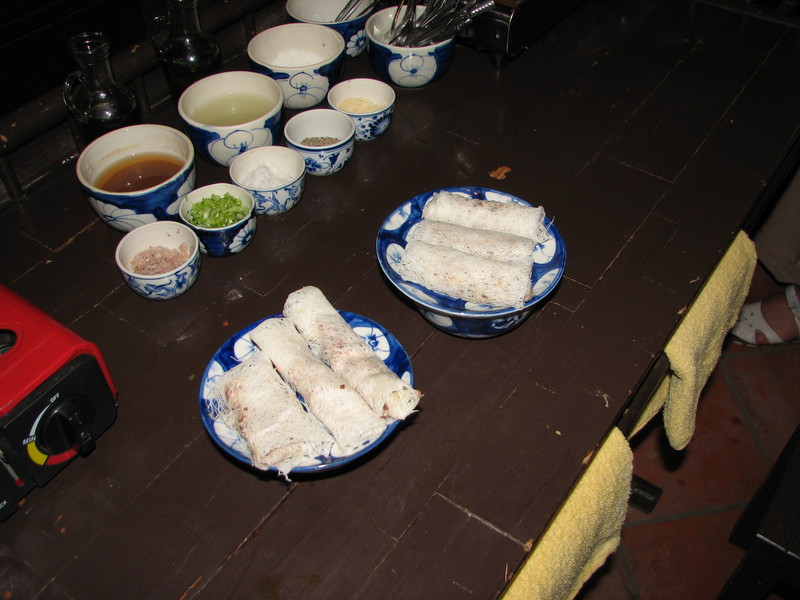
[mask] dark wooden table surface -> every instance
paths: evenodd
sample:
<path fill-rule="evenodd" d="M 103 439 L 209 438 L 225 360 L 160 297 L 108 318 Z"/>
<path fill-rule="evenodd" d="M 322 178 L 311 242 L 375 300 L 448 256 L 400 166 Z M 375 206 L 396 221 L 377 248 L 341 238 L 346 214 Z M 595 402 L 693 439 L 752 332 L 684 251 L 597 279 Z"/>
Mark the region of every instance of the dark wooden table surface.
<path fill-rule="evenodd" d="M 120 234 L 97 220 L 80 192 L 71 166 L 38 187 L 34 195 L 0 216 L 0 281 L 99 346 L 119 388 L 119 416 L 89 457 L 77 459 L 48 485 L 29 494 L 16 514 L 0 525 L 0 590 L 13 590 L 13 598 L 79 599 L 136 598 L 495 598 L 565 498 L 589 456 L 620 418 L 688 305 L 739 228 L 747 222 L 800 127 L 800 47 L 796 30 L 698 4 L 692 21 L 689 1 L 589 1 L 519 57 L 497 70 L 483 54 L 461 46 L 447 76 L 427 89 L 398 90 L 395 121 L 383 138 L 358 145 L 352 162 L 336 176 L 310 179 L 298 207 L 277 218 L 261 217 L 254 244 L 235 258 L 204 259 L 199 280 L 185 296 L 166 303 L 144 301 L 124 286 L 113 260 Z M 319 286 L 338 308 L 371 317 L 394 333 L 412 356 L 417 386 L 425 392 L 419 411 L 383 448 L 352 468 L 290 483 L 240 467 L 218 450 L 200 423 L 197 385 L 210 356 L 235 331 L 280 310 L 287 293 L 308 284 Z M 417 193 L 454 184 L 496 188 L 544 206 L 563 234 L 568 254 L 566 275 L 553 295 L 520 329 L 502 337 L 474 342 L 438 332 L 384 282 L 373 250 L 378 226 L 392 209 Z M 228 180 L 226 170 L 200 164 L 199 184 Z M 372 75 L 366 56 L 345 65 L 345 77 Z M 511 167 L 504 180 L 489 175 L 499 166 Z M 178 124 L 167 109 L 158 120 Z"/>

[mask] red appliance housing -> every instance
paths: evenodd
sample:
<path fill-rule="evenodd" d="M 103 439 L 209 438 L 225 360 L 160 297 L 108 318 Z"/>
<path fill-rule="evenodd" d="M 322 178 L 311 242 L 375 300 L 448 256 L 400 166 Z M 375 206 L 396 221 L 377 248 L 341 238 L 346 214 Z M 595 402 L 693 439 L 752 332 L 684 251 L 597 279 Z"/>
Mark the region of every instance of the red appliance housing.
<path fill-rule="evenodd" d="M 17 511 L 19 502 L 33 487 L 43 486 L 78 455 L 86 456 L 95 448 L 95 439 L 112 425 L 117 413 L 117 392 L 98 348 L 85 340 L 4 286 L 0 285 L 0 521 Z"/>

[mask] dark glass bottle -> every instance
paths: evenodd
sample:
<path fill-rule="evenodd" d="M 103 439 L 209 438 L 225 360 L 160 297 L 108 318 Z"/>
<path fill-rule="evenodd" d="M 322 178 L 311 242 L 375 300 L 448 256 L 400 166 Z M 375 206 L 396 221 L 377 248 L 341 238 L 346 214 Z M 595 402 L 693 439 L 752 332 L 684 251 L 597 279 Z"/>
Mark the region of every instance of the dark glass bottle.
<path fill-rule="evenodd" d="M 73 36 L 68 43 L 70 53 L 81 69 L 71 73 L 67 77 L 63 86 L 63 96 L 65 104 L 79 126 L 81 136 L 86 143 L 108 131 L 140 122 L 134 94 L 128 87 L 115 79 L 110 62 L 110 43 L 107 35 L 102 32 L 88 32 Z"/>
<path fill-rule="evenodd" d="M 197 7 L 197 0 L 164 0 L 169 15 L 165 17 L 156 17 L 148 25 L 147 36 L 163 63 L 166 80 L 173 99 L 176 103 L 182 92 L 190 85 L 198 80 L 222 70 L 222 54 L 216 39 L 201 28 Z"/>

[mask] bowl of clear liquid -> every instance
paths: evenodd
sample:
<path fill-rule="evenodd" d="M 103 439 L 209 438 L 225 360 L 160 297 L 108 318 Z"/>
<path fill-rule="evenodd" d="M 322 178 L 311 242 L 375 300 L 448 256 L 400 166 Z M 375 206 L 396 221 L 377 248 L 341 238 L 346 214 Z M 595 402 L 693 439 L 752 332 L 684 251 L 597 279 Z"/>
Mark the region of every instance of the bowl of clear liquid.
<path fill-rule="evenodd" d="M 228 167 L 235 157 L 249 149 L 273 145 L 278 141 L 282 128 L 283 93 L 280 86 L 271 77 L 258 73 L 246 71 L 232 71 L 215 74 L 198 81 L 185 90 L 178 101 L 178 111 L 185 130 L 199 155 L 212 164 Z"/>

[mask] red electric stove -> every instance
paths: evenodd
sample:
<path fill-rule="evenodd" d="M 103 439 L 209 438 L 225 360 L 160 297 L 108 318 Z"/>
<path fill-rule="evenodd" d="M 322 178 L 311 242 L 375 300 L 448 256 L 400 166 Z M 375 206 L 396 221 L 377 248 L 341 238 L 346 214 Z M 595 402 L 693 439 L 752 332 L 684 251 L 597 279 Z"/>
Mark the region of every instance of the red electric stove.
<path fill-rule="evenodd" d="M 43 486 L 78 455 L 85 456 L 94 449 L 96 438 L 110 427 L 117 415 L 116 390 L 97 347 L 83 339 L 5 287 L 0 284 L 0 522 L 17 510 L 19 502 L 34 486 Z"/>

